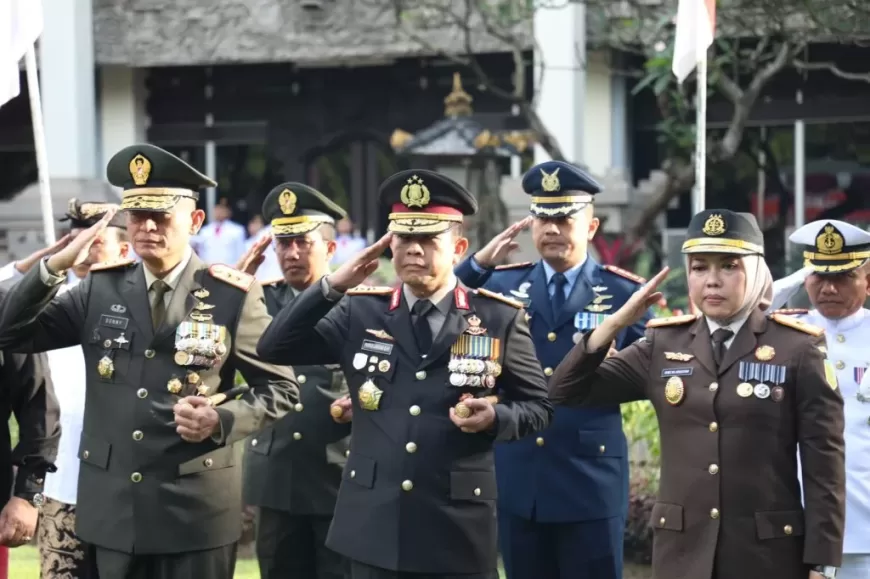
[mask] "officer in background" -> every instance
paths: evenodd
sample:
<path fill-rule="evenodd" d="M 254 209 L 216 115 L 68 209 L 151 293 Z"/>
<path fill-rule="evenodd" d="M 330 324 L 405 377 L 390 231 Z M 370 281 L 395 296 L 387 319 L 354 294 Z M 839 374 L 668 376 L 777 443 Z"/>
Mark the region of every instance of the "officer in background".
<path fill-rule="evenodd" d="M 347 559 L 325 547 L 326 536 L 333 513 L 349 444 L 350 424 L 336 424 L 330 416 L 330 404 L 348 391 L 340 366 L 294 365 L 300 390 L 300 399 L 293 411 L 253 438 L 246 449 L 244 475 L 244 504 L 258 507 L 256 549 L 262 579 L 341 579 L 350 575 Z M 269 313 L 274 316 L 300 293 L 329 273 L 329 263 L 335 250 L 335 222 L 346 216 L 346 212 L 318 191 L 304 184 L 291 182 L 279 185 L 270 192 L 263 203 L 262 212 L 271 230 L 283 274 L 283 279 L 262 282 Z M 268 237 L 264 243 L 256 244 L 246 257 L 249 274 L 254 275 L 258 259 L 269 246 Z"/>
<path fill-rule="evenodd" d="M 381 202 L 390 209 L 388 234 L 301 294 L 276 316 L 257 347 L 264 359 L 289 363 L 341 363 L 350 386 L 353 424 L 351 448 L 326 545 L 350 558 L 353 579 L 448 578 L 493 579 L 497 578 L 496 493 L 492 447 L 495 442 L 515 439 L 547 426 L 552 410 L 544 396 L 545 384 L 520 304 L 486 290 L 470 291 L 457 282 L 452 270 L 468 248 L 462 229 L 463 216 L 477 213 L 477 202 L 463 187 L 436 172 L 410 169 L 393 175 L 381 185 Z M 403 283 L 399 288 L 355 287 L 374 271 L 386 247 L 390 245 L 397 274 Z M 497 390 L 502 400 L 497 403 L 480 395 Z"/>
<path fill-rule="evenodd" d="M 82 345 L 88 374 L 81 445 L 76 531 L 82 540 L 95 546 L 100 579 L 232 579 L 240 530 L 241 479 L 232 445 L 284 415 L 299 398 L 292 369 L 262 363 L 255 354 L 255 343 L 269 322 L 260 287 L 252 277 L 225 266 L 206 267 L 193 253 L 188 241 L 201 225 L 205 214 L 196 208 L 197 190 L 215 183 L 179 159 L 158 147 L 142 144 L 121 149 L 107 164 L 108 181 L 124 189 L 122 207 L 127 213 L 127 230 L 141 263 L 123 261 L 92 266 L 89 277 L 68 292 L 55 297 L 68 269 L 76 266 L 115 215 L 113 210 L 25 275 L 6 296 L 0 312 L 0 346 L 35 352 Z M 249 392 L 216 408 L 207 397 L 231 389 L 238 370 L 250 386 Z"/>
<path fill-rule="evenodd" d="M 837 579 L 870 579 L 870 380 L 865 372 L 870 365 L 870 311 L 862 307 L 870 292 L 870 234 L 856 226 L 837 220 L 823 220 L 809 223 L 795 230 L 789 237 L 790 241 L 803 247 L 803 256 L 810 274 L 794 277 L 791 287 L 782 288 L 780 301 L 784 303 L 803 285 L 813 306 L 813 310 L 797 309 L 779 310 L 805 322 L 824 328 L 827 339 L 827 357 L 835 367 L 845 406 L 846 476 L 846 518 L 843 561 Z M 799 281 L 801 277 L 806 278 L 802 285 Z"/>
<path fill-rule="evenodd" d="M 557 407 L 551 427 L 535 436 L 496 446 L 500 545 L 508 579 L 568 578 L 611 579 L 622 577 L 624 532 L 629 476 L 627 447 L 618 404 L 593 408 Z M 531 332 L 538 358 L 548 378 L 576 342 L 624 304 L 645 280 L 618 267 L 601 265 L 588 255 L 587 247 L 600 225 L 591 203 L 601 187 L 584 171 L 565 162 L 551 161 L 535 166 L 524 175 L 523 190 L 531 196 L 531 217 L 511 226 L 457 268 L 457 276 L 470 287 L 482 287 L 521 300 L 527 308 Z M 514 246 L 514 237 L 530 224 L 536 249 L 541 255 L 540 261 L 497 266 Z M 642 336 L 648 314 L 616 336 L 616 349 L 622 349 Z"/>

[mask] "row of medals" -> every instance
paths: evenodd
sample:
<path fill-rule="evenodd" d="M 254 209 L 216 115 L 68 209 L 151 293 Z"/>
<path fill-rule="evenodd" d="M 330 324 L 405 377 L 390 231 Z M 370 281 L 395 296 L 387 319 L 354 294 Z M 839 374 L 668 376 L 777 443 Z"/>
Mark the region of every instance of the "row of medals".
<path fill-rule="evenodd" d="M 500 355 L 500 339 L 483 335 L 488 331 L 481 326 L 481 320 L 476 316 L 471 316 L 468 320 L 469 326 L 465 333 L 459 336 L 457 340 L 451 347 L 451 354 L 448 362 L 449 382 L 453 387 L 468 387 L 494 389 L 498 376 L 502 373 L 502 366 L 497 361 Z M 468 418 L 472 412 L 462 401 L 473 396 L 467 392 L 460 398 L 460 403 L 455 406 L 455 413 L 461 418 Z"/>
<path fill-rule="evenodd" d="M 226 327 L 210 323 L 214 316 L 207 312 L 216 306 L 198 301 L 190 315 L 191 321 L 183 321 L 176 330 L 174 362 L 180 366 L 210 369 L 218 367 L 227 351 L 225 343 Z M 197 371 L 189 369 L 184 380 L 175 376 L 167 382 L 167 389 L 170 393 L 178 395 L 183 391 L 186 382 L 190 387 L 195 388 L 198 395 L 205 396 L 208 392 L 208 386 L 201 382 L 201 377 Z M 201 300 L 207 298 L 209 291 L 203 288 L 194 292 L 194 296 Z"/>
<path fill-rule="evenodd" d="M 738 375 L 741 381 L 736 388 L 737 395 L 742 398 L 748 398 L 752 396 L 762 400 L 770 398 L 775 402 L 779 402 L 783 400 L 785 393 L 784 389 L 781 385 L 785 383 L 786 377 L 786 366 L 778 365 L 740 361 Z M 667 381 L 665 387 L 665 398 L 671 405 L 679 405 L 685 397 L 685 389 L 682 378 L 673 375 Z M 768 352 L 760 348 L 757 354 L 762 359 L 767 358 Z M 758 382 L 754 386 L 749 381 L 751 380 Z M 767 383 L 774 384 L 771 388 Z M 765 346 L 761 348 L 769 348 Z"/>

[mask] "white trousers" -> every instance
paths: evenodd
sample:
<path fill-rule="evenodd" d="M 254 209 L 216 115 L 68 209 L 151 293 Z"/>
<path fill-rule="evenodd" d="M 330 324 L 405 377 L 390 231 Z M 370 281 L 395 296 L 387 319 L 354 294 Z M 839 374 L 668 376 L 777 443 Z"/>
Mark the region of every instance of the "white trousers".
<path fill-rule="evenodd" d="M 870 554 L 844 554 L 842 566 L 837 575 L 837 579 L 870 579 Z"/>

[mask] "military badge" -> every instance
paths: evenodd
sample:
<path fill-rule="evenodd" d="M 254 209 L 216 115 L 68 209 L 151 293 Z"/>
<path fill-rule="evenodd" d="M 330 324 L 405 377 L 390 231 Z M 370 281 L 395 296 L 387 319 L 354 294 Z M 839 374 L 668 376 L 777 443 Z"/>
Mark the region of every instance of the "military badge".
<path fill-rule="evenodd" d="M 208 394 L 209 388 L 207 385 L 201 383 L 197 386 L 196 390 L 198 395 L 202 396 L 206 396 Z"/>
<path fill-rule="evenodd" d="M 771 389 L 771 399 L 775 402 L 781 402 L 784 397 L 784 388 L 780 386 L 776 386 Z"/>
<path fill-rule="evenodd" d="M 294 213 L 297 203 L 297 197 L 293 192 L 288 189 L 285 189 L 280 193 L 278 201 L 281 212 L 285 215 L 290 215 Z"/>
<path fill-rule="evenodd" d="M 211 304 L 207 304 L 203 302 L 198 302 L 194 305 L 194 309 L 198 311 L 204 311 L 209 310 L 214 308 L 215 306 Z"/>
<path fill-rule="evenodd" d="M 213 318 L 212 314 L 206 314 L 194 311 L 195 312 L 191 312 L 190 317 L 193 320 L 197 322 L 207 322 L 212 320 Z"/>
<path fill-rule="evenodd" d="M 726 231 L 725 222 L 721 215 L 717 214 L 711 214 L 706 221 L 701 231 L 706 235 L 711 236 L 718 236 L 724 234 Z"/>
<path fill-rule="evenodd" d="M 114 365 L 113 361 L 111 357 L 105 354 L 99 361 L 97 367 L 97 371 L 101 378 L 106 379 L 111 379 L 114 373 Z"/>
<path fill-rule="evenodd" d="M 193 292 L 193 295 L 197 298 L 202 300 L 210 296 L 210 292 L 205 288 L 200 288 Z"/>
<path fill-rule="evenodd" d="M 366 332 L 378 338 L 391 341 L 394 341 L 394 338 L 389 334 L 383 330 L 366 329 Z"/>
<path fill-rule="evenodd" d="M 766 399 L 771 396 L 771 391 L 770 387 L 763 383 L 760 383 L 755 386 L 753 390 L 756 397 L 760 399 Z"/>
<path fill-rule="evenodd" d="M 182 391 L 183 385 L 181 381 L 177 378 L 171 378 L 167 383 L 167 389 L 170 393 L 174 394 L 178 394 Z"/>
<path fill-rule="evenodd" d="M 110 308 L 113 313 L 116 313 L 121 314 L 126 312 L 126 308 L 124 305 L 118 304 L 113 304 Z"/>
<path fill-rule="evenodd" d="M 352 363 L 353 368 L 357 370 L 362 370 L 366 366 L 368 358 L 366 354 L 360 352 L 355 354 Z"/>
<path fill-rule="evenodd" d="M 665 385 L 665 398 L 671 405 L 676 406 L 680 404 L 683 401 L 685 393 L 685 388 L 682 379 L 676 376 L 672 376 L 667 381 Z"/>
<path fill-rule="evenodd" d="M 371 379 L 367 379 L 360 387 L 358 393 L 358 400 L 361 408 L 365 410 L 371 411 L 378 410 L 383 391 L 379 389 Z"/>
<path fill-rule="evenodd" d="M 122 332 L 118 337 L 112 340 L 118 344 L 118 347 L 123 348 L 123 346 L 129 343 L 129 341 L 125 338 L 125 334 Z"/>
<path fill-rule="evenodd" d="M 541 168 L 540 170 L 542 175 L 541 182 L 541 187 L 544 192 L 556 192 L 560 190 L 561 186 L 558 176 L 557 177 L 560 168 L 556 168 L 552 173 L 548 174 Z"/>
<path fill-rule="evenodd" d="M 682 353 L 674 352 L 665 352 L 665 359 L 673 361 L 687 362 L 693 359 L 694 355 Z"/>
<path fill-rule="evenodd" d="M 602 286 L 598 285 L 600 286 L 595 286 L 591 289 L 597 294 L 605 291 L 609 288 L 606 286 Z"/>
<path fill-rule="evenodd" d="M 378 364 L 378 370 L 381 372 L 385 373 L 389 371 L 391 367 L 390 361 L 386 360 L 381 360 Z"/>
<path fill-rule="evenodd" d="M 769 361 L 773 359 L 775 355 L 775 350 L 772 346 L 764 345 L 759 347 L 755 351 L 755 355 L 758 360 L 765 361 Z"/>
<path fill-rule="evenodd" d="M 481 327 L 481 320 L 475 314 L 467 318 L 467 322 L 469 323 L 469 327 L 465 331 L 465 333 L 475 336 L 479 336 L 484 334 L 487 332 L 486 328 Z"/>
<path fill-rule="evenodd" d="M 130 161 L 129 168 L 130 173 L 135 185 L 140 186 L 146 185 L 151 172 L 152 166 L 149 160 L 145 156 L 138 154 Z"/>
<path fill-rule="evenodd" d="M 747 398 L 753 394 L 754 390 L 753 386 L 747 382 L 743 382 L 737 385 L 737 395 L 743 398 Z"/>
<path fill-rule="evenodd" d="M 407 183 L 402 189 L 400 195 L 401 202 L 407 207 L 411 208 L 416 207 L 425 207 L 430 201 L 430 193 L 420 177 L 415 175 L 408 179 Z"/>
<path fill-rule="evenodd" d="M 821 253 L 828 255 L 835 255 L 841 253 L 844 245 L 844 238 L 833 225 L 826 225 L 822 233 L 816 238 L 816 249 Z"/>

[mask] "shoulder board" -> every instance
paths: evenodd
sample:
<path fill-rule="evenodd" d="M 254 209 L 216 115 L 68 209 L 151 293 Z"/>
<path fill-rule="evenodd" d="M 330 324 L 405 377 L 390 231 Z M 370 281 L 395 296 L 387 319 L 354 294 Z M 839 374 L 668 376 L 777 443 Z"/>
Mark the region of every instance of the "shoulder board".
<path fill-rule="evenodd" d="M 284 278 L 282 277 L 276 277 L 276 278 L 264 280 L 259 282 L 261 286 L 269 286 L 283 282 L 284 282 Z"/>
<path fill-rule="evenodd" d="M 611 265 L 605 265 L 604 269 L 614 274 L 625 278 L 639 284 L 644 284 L 648 281 L 646 279 L 633 273 L 618 267 Z"/>
<path fill-rule="evenodd" d="M 89 272 L 97 271 L 101 271 L 120 268 L 135 264 L 137 262 L 133 259 L 124 259 L 120 260 L 116 260 L 94 264 L 90 266 Z"/>
<path fill-rule="evenodd" d="M 804 315 L 809 313 L 809 309 L 799 308 L 785 308 L 776 310 L 772 314 L 797 315 Z"/>
<path fill-rule="evenodd" d="M 500 301 L 504 303 L 514 307 L 521 310 L 524 306 L 521 302 L 507 297 L 501 294 L 490 291 L 483 288 L 480 288 L 474 291 L 476 294 Z"/>
<path fill-rule="evenodd" d="M 528 261 L 522 262 L 510 264 L 499 265 L 494 268 L 496 271 L 508 270 L 526 268 L 533 266 L 535 262 Z"/>
<path fill-rule="evenodd" d="M 215 264 L 209 267 L 209 273 L 215 278 L 228 284 L 247 292 L 256 281 L 255 277 L 224 264 Z"/>
<path fill-rule="evenodd" d="M 823 328 L 813 325 L 791 317 L 787 315 L 783 315 L 778 313 L 773 313 L 768 317 L 772 320 L 780 324 L 805 333 L 815 336 L 821 336 L 824 332 Z"/>
<path fill-rule="evenodd" d="M 655 318 L 648 321 L 646 325 L 647 328 L 667 327 L 668 326 L 683 325 L 697 320 L 700 316 L 691 314 L 687 314 L 685 315 L 675 316 L 660 318 Z"/>
<path fill-rule="evenodd" d="M 346 295 L 380 295 L 382 296 L 391 295 L 395 289 L 388 286 L 358 286 L 345 291 Z"/>

